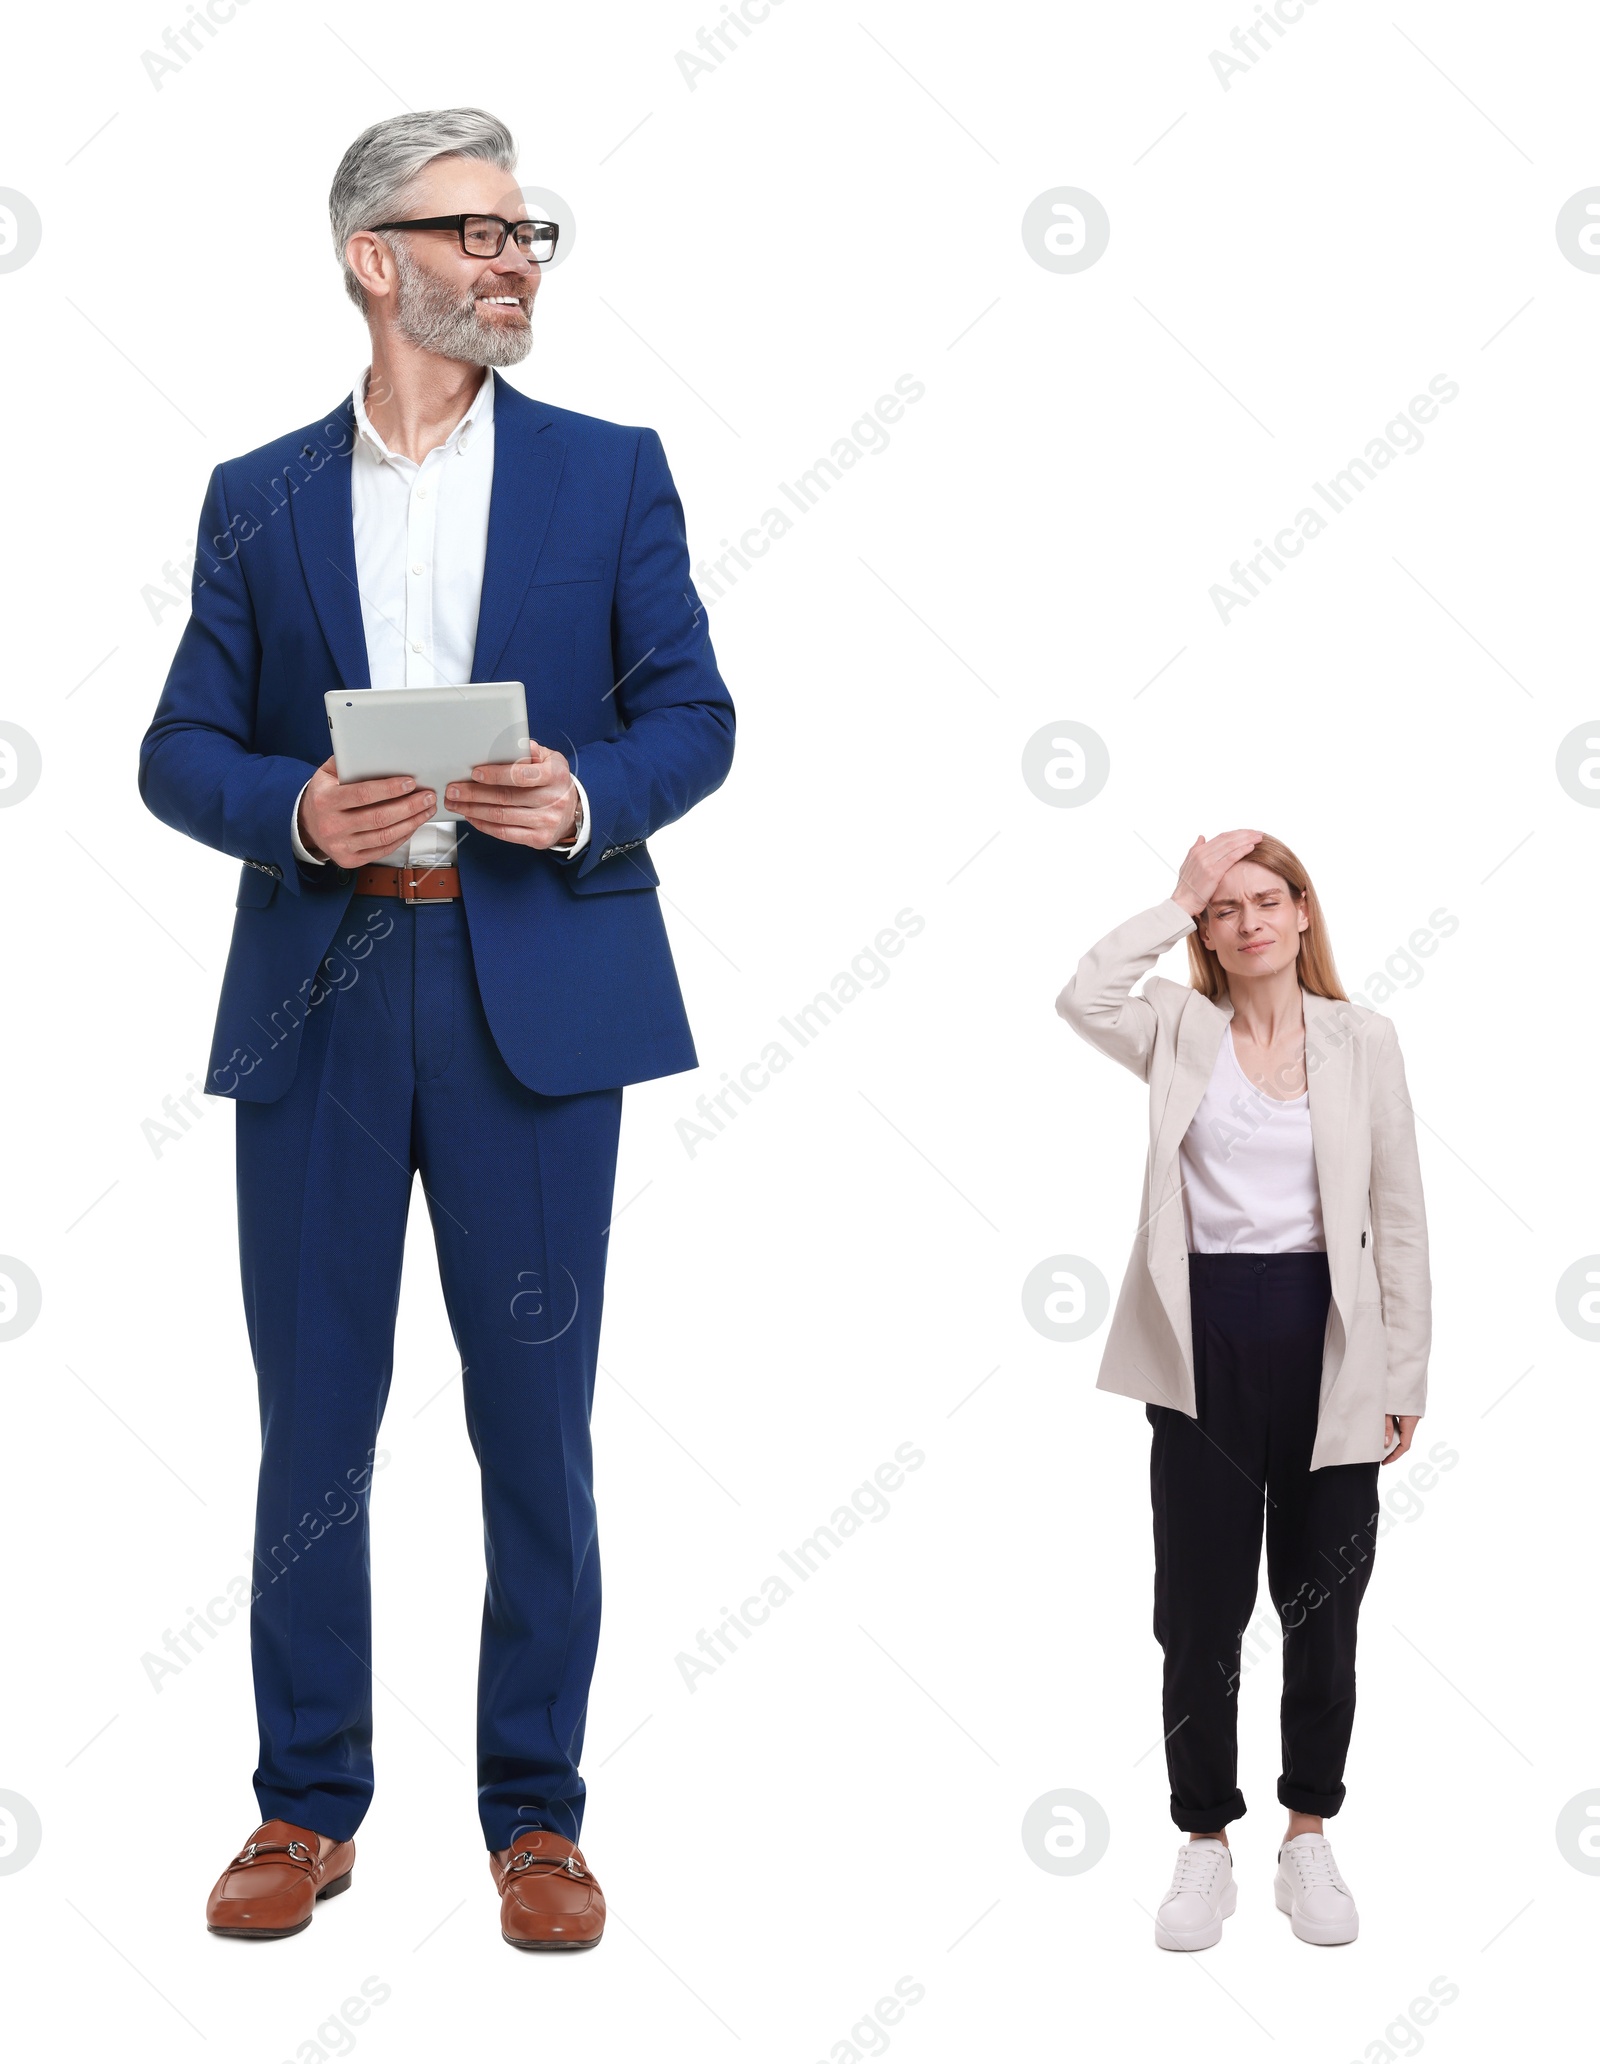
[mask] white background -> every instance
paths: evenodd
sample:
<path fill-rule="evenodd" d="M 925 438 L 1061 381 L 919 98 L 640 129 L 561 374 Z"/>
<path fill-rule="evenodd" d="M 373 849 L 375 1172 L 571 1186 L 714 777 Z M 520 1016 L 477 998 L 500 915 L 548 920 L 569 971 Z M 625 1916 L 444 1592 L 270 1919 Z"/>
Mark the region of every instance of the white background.
<path fill-rule="evenodd" d="M 43 248 L 0 282 L 7 364 L 7 719 L 38 740 L 44 779 L 0 824 L 7 883 L 9 1164 L 0 1241 L 44 1286 L 39 1322 L 0 1350 L 7 1650 L 0 1783 L 39 1812 L 43 1846 L 0 1886 L 14 2054 L 303 2059 L 538 2048 L 561 2056 L 951 2059 L 1000 2053 L 1500 2057 L 1582 2027 L 1600 1887 L 1557 1849 L 1557 1812 L 1600 1782 L 1591 1622 L 1595 1350 L 1557 1317 L 1556 1279 L 1594 1248 L 1595 816 L 1556 782 L 1558 744 L 1597 716 L 1592 627 L 1597 277 L 1557 249 L 1557 209 L 1600 177 L 1592 102 L 1600 28 L 1585 9 L 1322 0 L 1224 91 L 1209 60 L 1236 21 L 1223 6 L 941 8 L 787 0 L 691 89 L 674 59 L 716 9 L 250 3 L 157 91 L 142 65 L 176 8 L 26 9 L 11 27 L 0 177 L 41 211 Z M 211 466 L 336 407 L 366 356 L 327 238 L 327 184 L 355 133 L 401 107 L 491 107 L 519 137 L 520 175 L 572 204 L 579 242 L 545 282 L 520 387 L 553 403 L 660 430 L 700 557 L 747 528 L 904 373 L 926 396 L 711 613 L 740 735 L 729 783 L 654 845 L 702 1070 L 628 1090 L 595 1424 L 607 1608 L 590 1715 L 584 1843 L 612 1904 L 604 1945 L 570 1961 L 505 1948 L 474 1809 L 473 1730 L 481 1560 L 478 1495 L 425 1217 L 416 1211 L 374 1521 L 377 1789 L 351 1891 L 294 1941 L 250 1948 L 205 1934 L 204 1895 L 256 1818 L 247 1630 L 241 1617 L 156 1691 L 141 1659 L 248 1566 L 258 1427 L 237 1279 L 228 1105 L 155 1154 L 142 1125 L 203 1072 L 237 869 L 144 813 L 134 765 L 187 610 L 146 597 L 187 548 Z M 1142 1410 L 1092 1389 L 1101 1341 L 1054 1345 L 1024 1319 L 1021 1282 L 1048 1255 L 1083 1255 L 1116 1286 L 1137 1218 L 1145 1098 L 1052 1011 L 1078 956 L 1117 921 L 1166 897 L 1190 840 L 1245 822 L 1282 835 L 1312 869 L 1353 994 L 1440 908 L 1460 925 L 1391 997 L 1419 1120 L 1437 1298 L 1431 1408 L 1418 1437 L 1460 1457 L 1381 1543 L 1363 1618 L 1359 1715 L 1335 1846 L 1363 1916 L 1356 1946 L 1314 1952 L 1273 1909 L 1276 1655 L 1244 1681 L 1237 1916 L 1205 1957 L 1159 1955 L 1149 1925 L 1171 1869 Z M 1300 559 L 1224 627 L 1207 593 L 1442 372 L 1460 395 Z M 908 906 L 926 929 L 756 1101 L 691 1158 L 676 1124 Z M 724 1667 L 687 1689 L 675 1660 L 906 1441 L 926 1462 Z M 1023 209 L 1062 184 L 1092 191 L 1110 213 L 1107 255 L 1075 276 L 1045 270 L 1023 248 Z M 1021 779 L 1027 740 L 1068 719 L 1106 741 L 1110 782 L 1083 808 L 1048 808 Z M 1051 1875 L 1023 1847 L 1025 1810 L 1061 1787 L 1100 1802 L 1112 1840 L 1093 1870 Z M 1426 2029 L 1398 2018 L 1440 1977 L 1460 1992 Z M 335 2017 L 369 1976 L 390 1994 L 353 2032 Z M 892 2028 L 866 2019 L 902 1977 L 923 1994 Z"/>

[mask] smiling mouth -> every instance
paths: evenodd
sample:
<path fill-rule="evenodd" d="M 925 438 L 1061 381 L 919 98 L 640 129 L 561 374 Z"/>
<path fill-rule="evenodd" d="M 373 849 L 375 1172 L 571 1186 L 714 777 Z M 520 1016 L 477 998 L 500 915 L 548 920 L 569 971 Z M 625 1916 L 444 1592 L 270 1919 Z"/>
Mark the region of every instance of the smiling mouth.
<path fill-rule="evenodd" d="M 508 307 L 523 312 L 523 305 L 519 296 L 479 296 L 476 300 L 477 307 Z"/>

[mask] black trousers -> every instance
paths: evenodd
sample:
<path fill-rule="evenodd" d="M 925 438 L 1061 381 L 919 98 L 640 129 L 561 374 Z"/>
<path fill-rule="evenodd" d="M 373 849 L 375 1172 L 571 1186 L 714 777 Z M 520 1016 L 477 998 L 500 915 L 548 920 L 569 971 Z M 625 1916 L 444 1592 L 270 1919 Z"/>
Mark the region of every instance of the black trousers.
<path fill-rule="evenodd" d="M 1330 1817 L 1344 1803 L 1343 1773 L 1354 1715 L 1357 1616 L 1372 1564 L 1378 1511 L 1376 1462 L 1309 1469 L 1316 1430 L 1330 1276 L 1325 1253 L 1190 1254 L 1188 1260 L 1198 1419 L 1165 1407 L 1146 1407 L 1152 1427 L 1151 1480 L 1155 1541 L 1155 1635 L 1163 1650 L 1163 1716 L 1173 1821 L 1186 1832 L 1214 1832 L 1247 1811 L 1237 1780 L 1237 1701 L 1244 1668 L 1243 1639 L 1255 1608 L 1264 1514 L 1268 1580 L 1282 1638 L 1281 1771 L 1278 1800 L 1290 1810 Z"/>

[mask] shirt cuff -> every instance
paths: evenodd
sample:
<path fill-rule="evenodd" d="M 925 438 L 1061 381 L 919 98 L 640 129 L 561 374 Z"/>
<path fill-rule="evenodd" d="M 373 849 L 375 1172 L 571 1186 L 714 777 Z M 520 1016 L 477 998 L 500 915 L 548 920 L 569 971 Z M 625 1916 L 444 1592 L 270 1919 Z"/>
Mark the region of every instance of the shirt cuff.
<path fill-rule="evenodd" d="M 578 795 L 582 814 L 582 824 L 577 837 L 572 845 L 552 848 L 559 860 L 566 862 L 574 860 L 580 856 L 589 842 L 592 828 L 591 811 L 588 796 L 582 784 L 574 773 L 572 780 Z"/>
<path fill-rule="evenodd" d="M 318 859 L 309 852 L 301 838 L 298 829 L 299 806 L 305 792 L 305 788 L 310 786 L 309 780 L 297 795 L 291 818 L 291 845 L 296 858 L 300 863 L 311 866 L 320 867 L 327 865 L 326 859 Z"/>

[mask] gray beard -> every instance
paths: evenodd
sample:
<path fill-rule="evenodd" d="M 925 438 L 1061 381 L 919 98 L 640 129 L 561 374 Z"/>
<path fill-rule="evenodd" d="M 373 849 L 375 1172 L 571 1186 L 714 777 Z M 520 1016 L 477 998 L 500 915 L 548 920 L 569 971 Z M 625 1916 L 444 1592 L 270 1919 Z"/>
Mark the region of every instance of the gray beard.
<path fill-rule="evenodd" d="M 450 287 L 419 267 L 398 238 L 392 245 L 400 282 L 395 317 L 397 329 L 414 345 L 454 361 L 486 366 L 511 366 L 521 362 L 532 348 L 531 322 L 520 330 L 480 317 L 472 296 L 459 301 Z"/>

